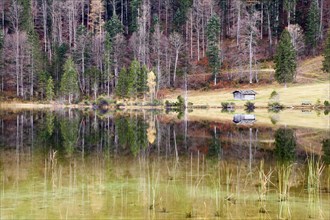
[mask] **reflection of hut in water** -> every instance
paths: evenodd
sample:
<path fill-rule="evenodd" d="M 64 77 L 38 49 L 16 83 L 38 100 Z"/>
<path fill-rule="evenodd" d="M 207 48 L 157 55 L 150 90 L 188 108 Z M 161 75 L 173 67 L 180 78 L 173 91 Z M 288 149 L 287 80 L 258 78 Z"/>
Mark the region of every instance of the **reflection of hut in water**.
<path fill-rule="evenodd" d="M 233 118 L 233 122 L 237 124 L 253 124 L 255 121 L 256 120 L 255 115 L 249 114 L 235 114 Z"/>
<path fill-rule="evenodd" d="M 237 100 L 254 100 L 256 95 L 256 92 L 252 90 L 237 90 L 233 92 L 234 99 Z"/>

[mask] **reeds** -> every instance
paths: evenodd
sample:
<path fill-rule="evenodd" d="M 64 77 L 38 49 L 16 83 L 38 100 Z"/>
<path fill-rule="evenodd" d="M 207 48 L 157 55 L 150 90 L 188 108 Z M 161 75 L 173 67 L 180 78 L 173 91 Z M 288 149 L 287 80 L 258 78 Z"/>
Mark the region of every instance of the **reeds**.
<path fill-rule="evenodd" d="M 324 163 L 319 159 L 321 158 L 316 158 L 315 154 L 313 152 L 312 154 L 307 156 L 307 182 L 308 204 L 308 217 L 311 218 L 318 216 L 320 219 L 324 218 L 323 213 L 320 207 L 321 206 L 320 202 L 321 182 L 321 178 L 325 167 Z"/>
<path fill-rule="evenodd" d="M 264 166 L 264 160 L 261 160 L 260 162 L 260 166 L 258 172 L 259 181 L 258 188 L 258 200 L 260 201 L 264 201 L 266 200 L 266 196 L 269 190 L 270 183 L 272 185 L 274 185 L 271 181 L 271 176 L 273 172 L 274 171 L 270 169 L 267 173 L 265 173 Z"/>

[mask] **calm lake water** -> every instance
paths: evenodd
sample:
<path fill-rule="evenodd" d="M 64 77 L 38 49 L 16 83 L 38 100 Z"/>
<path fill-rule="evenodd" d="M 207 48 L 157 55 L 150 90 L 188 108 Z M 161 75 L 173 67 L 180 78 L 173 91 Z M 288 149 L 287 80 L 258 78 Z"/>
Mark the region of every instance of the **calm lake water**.
<path fill-rule="evenodd" d="M 180 116 L 148 111 L 133 111 L 129 113 L 108 113 L 103 114 L 91 111 L 65 110 L 52 111 L 48 110 L 0 110 L 0 219 L 176 219 L 330 219 L 330 145 L 322 142 L 329 138 L 329 128 L 285 126 L 275 122 L 279 119 L 273 116 L 268 117 L 273 123 L 258 123 L 258 115 L 253 113 L 238 115 L 229 113 L 225 116 L 231 120 L 182 120 Z"/>

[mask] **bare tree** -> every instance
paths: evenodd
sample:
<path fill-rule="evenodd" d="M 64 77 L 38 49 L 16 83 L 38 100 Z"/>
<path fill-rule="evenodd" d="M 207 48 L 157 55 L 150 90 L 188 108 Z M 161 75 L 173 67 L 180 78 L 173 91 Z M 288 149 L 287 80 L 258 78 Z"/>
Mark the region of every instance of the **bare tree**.
<path fill-rule="evenodd" d="M 113 52 L 112 59 L 114 71 L 114 77 L 113 84 L 117 85 L 117 81 L 119 72 L 119 69 L 122 63 L 123 55 L 123 51 L 125 51 L 124 46 L 125 48 L 125 40 L 123 35 L 121 34 L 117 34 L 115 37 L 113 44 Z"/>
<path fill-rule="evenodd" d="M 302 28 L 297 24 L 290 24 L 287 28 L 291 36 L 292 43 L 297 53 L 297 55 L 301 55 L 304 52 L 305 44 L 304 36 Z"/>
<path fill-rule="evenodd" d="M 176 74 L 178 62 L 179 55 L 180 51 L 184 44 L 184 42 L 181 35 L 179 33 L 175 32 L 173 32 L 170 36 L 170 42 L 174 50 L 175 54 L 174 72 L 173 73 L 173 84 L 175 84 L 176 78 Z"/>
<path fill-rule="evenodd" d="M 16 50 L 15 57 L 15 63 L 16 83 L 16 95 L 19 96 L 23 96 L 23 82 L 20 83 L 19 79 L 21 78 L 22 79 L 24 77 L 20 76 L 20 30 L 19 25 L 20 27 L 22 9 L 21 5 L 18 4 L 17 0 L 13 0 L 10 8 L 10 12 L 8 16 L 10 22 L 14 31 L 16 36 L 15 43 Z M 21 92 L 20 89 L 20 85 L 21 87 Z"/>
<path fill-rule="evenodd" d="M 149 54 L 148 47 L 149 37 L 148 30 L 150 26 L 149 17 L 150 19 L 150 6 L 148 0 L 144 0 L 141 9 L 141 14 L 139 18 L 138 19 L 138 23 L 139 25 L 137 33 L 138 41 L 138 57 L 139 62 L 145 65 L 149 64 L 148 63 L 148 52 Z"/>
<path fill-rule="evenodd" d="M 161 32 L 159 23 L 158 22 L 155 26 L 155 32 L 153 33 L 152 40 L 153 51 L 154 51 L 156 58 L 156 66 L 157 72 L 156 70 L 157 76 L 156 95 L 159 90 L 160 86 L 160 81 L 162 73 L 161 70 L 161 44 L 162 32 Z"/>
<path fill-rule="evenodd" d="M 242 28 L 241 33 L 242 33 L 240 42 L 240 49 L 245 52 L 243 53 L 248 53 L 249 61 L 249 83 L 253 83 L 253 70 L 252 70 L 254 58 L 255 48 L 256 44 L 257 46 L 257 41 L 260 37 L 260 29 L 258 28 L 258 24 L 260 20 L 260 12 L 256 11 L 249 12 L 247 11 L 248 10 L 244 11 L 244 18 L 242 21 Z"/>

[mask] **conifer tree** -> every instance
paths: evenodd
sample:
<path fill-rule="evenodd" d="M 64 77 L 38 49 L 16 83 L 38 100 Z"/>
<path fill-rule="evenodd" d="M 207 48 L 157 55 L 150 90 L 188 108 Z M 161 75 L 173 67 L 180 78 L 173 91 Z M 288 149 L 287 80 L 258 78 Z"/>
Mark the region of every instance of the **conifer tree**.
<path fill-rule="evenodd" d="M 192 6 L 193 1 L 191 0 L 177 0 L 173 2 L 174 11 L 175 11 L 173 20 L 174 26 L 174 31 L 175 31 L 179 32 L 182 25 L 186 23 L 188 9 Z"/>
<path fill-rule="evenodd" d="M 139 95 L 145 94 L 148 89 L 147 83 L 148 71 L 146 66 L 144 64 L 140 70 L 139 72 L 138 70 L 137 83 L 137 91 Z"/>
<path fill-rule="evenodd" d="M 314 51 L 317 45 L 319 36 L 319 31 L 320 17 L 318 5 L 317 0 L 313 0 L 309 9 L 308 14 L 307 21 L 306 40 L 306 44 L 309 49 L 312 49 L 314 55 Z"/>
<path fill-rule="evenodd" d="M 46 94 L 47 81 L 49 76 L 49 74 L 47 72 L 43 71 L 39 73 L 38 78 L 38 91 L 40 94 L 40 98 L 43 99 L 44 99 L 44 98 Z"/>
<path fill-rule="evenodd" d="M 112 16 L 110 20 L 106 22 L 105 28 L 110 37 L 111 41 L 113 41 L 114 37 L 118 34 L 123 33 L 124 28 L 121 22 L 116 14 Z"/>
<path fill-rule="evenodd" d="M 47 81 L 46 94 L 46 98 L 48 101 L 52 101 L 55 95 L 54 92 L 54 83 L 52 78 L 51 75 Z"/>
<path fill-rule="evenodd" d="M 70 56 L 66 61 L 64 67 L 64 72 L 61 81 L 61 91 L 64 96 L 68 96 L 69 102 L 71 105 L 71 102 L 74 96 L 77 96 L 79 92 L 78 81 L 78 74 L 74 63 L 72 58 Z"/>
<path fill-rule="evenodd" d="M 275 79 L 280 83 L 285 83 L 292 82 L 294 78 L 296 71 L 296 52 L 292 44 L 291 38 L 290 34 L 286 28 L 282 33 L 281 36 L 276 52 L 275 59 Z"/>
<path fill-rule="evenodd" d="M 140 0 L 132 0 L 130 4 L 131 15 L 131 19 L 129 27 L 131 33 L 135 32 L 138 28 L 138 21 L 139 9 L 142 1 Z"/>
<path fill-rule="evenodd" d="M 329 73 L 330 73 L 330 32 L 329 30 L 328 34 L 325 47 L 324 52 L 323 71 Z"/>
<path fill-rule="evenodd" d="M 140 71 L 140 65 L 138 61 L 137 60 L 133 60 L 131 63 L 130 67 L 128 71 L 127 78 L 127 94 L 129 97 L 133 97 L 137 95 L 137 80 L 138 74 Z"/>
<path fill-rule="evenodd" d="M 127 96 L 127 91 L 128 93 L 127 88 L 128 90 L 127 85 L 127 71 L 125 67 L 123 67 L 120 72 L 118 78 L 118 82 L 116 88 L 116 95 L 121 98 L 123 98 Z"/>
<path fill-rule="evenodd" d="M 210 19 L 207 25 L 207 38 L 208 42 L 207 55 L 209 62 L 209 66 L 211 67 L 213 76 L 214 76 L 214 83 L 216 86 L 216 78 L 221 64 L 219 54 L 220 52 L 218 40 L 220 32 L 220 22 L 217 16 L 213 15 Z"/>

